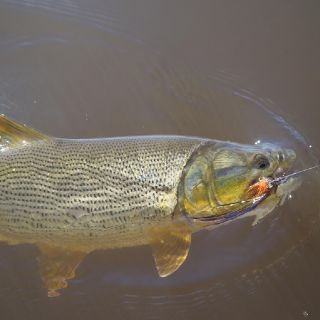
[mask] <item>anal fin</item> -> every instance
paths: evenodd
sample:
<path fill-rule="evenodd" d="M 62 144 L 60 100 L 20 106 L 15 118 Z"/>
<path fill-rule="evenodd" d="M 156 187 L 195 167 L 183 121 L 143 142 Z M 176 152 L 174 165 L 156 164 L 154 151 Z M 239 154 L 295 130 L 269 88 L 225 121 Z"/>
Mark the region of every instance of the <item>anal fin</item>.
<path fill-rule="evenodd" d="M 177 221 L 167 224 L 151 228 L 146 231 L 149 239 L 149 244 L 151 245 L 157 270 L 160 277 L 165 277 L 170 275 L 176 271 L 183 263 L 187 257 L 190 248 L 192 231 L 191 228 L 186 221 Z"/>
<path fill-rule="evenodd" d="M 83 259 L 86 254 L 85 252 L 75 251 L 71 251 L 68 249 L 46 245 L 47 244 L 38 244 L 38 249 L 39 247 L 41 253 L 38 259 L 40 275 L 44 285 L 48 290 L 48 296 L 51 297 L 60 296 L 60 289 L 66 288 L 68 285 L 67 281 L 74 278 L 76 269 Z"/>

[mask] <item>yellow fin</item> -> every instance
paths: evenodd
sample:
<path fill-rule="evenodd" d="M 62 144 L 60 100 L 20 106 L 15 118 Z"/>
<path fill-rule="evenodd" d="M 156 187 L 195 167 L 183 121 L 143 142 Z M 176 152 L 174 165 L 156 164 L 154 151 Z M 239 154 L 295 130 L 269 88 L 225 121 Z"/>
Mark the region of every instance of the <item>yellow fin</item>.
<path fill-rule="evenodd" d="M 0 115 L 0 149 L 4 149 L 28 143 L 32 141 L 39 140 L 49 140 L 50 137 L 24 125 L 9 119 L 5 115 Z"/>
<path fill-rule="evenodd" d="M 183 263 L 187 257 L 190 247 L 192 230 L 186 221 L 177 221 L 166 225 L 150 228 L 147 232 L 149 238 L 149 242 L 152 248 L 156 267 L 160 277 L 165 277 L 170 275 L 178 269 Z"/>
<path fill-rule="evenodd" d="M 67 287 L 68 285 L 67 280 L 74 279 L 76 269 L 82 261 L 86 254 L 86 253 L 78 251 L 71 251 L 65 248 L 55 247 L 43 244 L 38 244 L 38 249 L 39 247 L 41 253 L 38 259 L 40 275 L 44 285 L 48 290 L 48 296 L 51 297 L 59 296 L 60 294 L 59 290 Z"/>

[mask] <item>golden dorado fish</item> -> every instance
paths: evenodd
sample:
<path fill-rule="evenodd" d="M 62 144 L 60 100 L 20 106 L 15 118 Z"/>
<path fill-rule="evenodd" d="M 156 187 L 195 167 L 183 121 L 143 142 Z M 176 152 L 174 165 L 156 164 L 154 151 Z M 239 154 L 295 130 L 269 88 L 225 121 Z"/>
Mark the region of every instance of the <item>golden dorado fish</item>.
<path fill-rule="evenodd" d="M 204 228 L 211 228 L 250 214 L 256 209 L 267 207 L 270 212 L 281 198 L 272 187 L 255 195 L 253 186 L 262 178 L 276 178 L 291 168 L 296 155 L 291 149 L 284 149 L 272 144 L 245 145 L 202 138 L 178 136 L 145 136 L 91 139 L 65 139 L 51 137 L 1 116 L 0 125 L 0 240 L 10 244 L 31 243 L 37 245 L 40 251 L 39 268 L 41 276 L 50 296 L 59 294 L 58 290 L 67 287 L 67 280 L 74 277 L 76 268 L 87 254 L 97 249 L 117 248 L 149 244 L 152 248 L 156 266 L 160 277 L 168 276 L 178 269 L 188 255 L 192 233 Z M 267 199 L 273 199 L 270 206 Z"/>

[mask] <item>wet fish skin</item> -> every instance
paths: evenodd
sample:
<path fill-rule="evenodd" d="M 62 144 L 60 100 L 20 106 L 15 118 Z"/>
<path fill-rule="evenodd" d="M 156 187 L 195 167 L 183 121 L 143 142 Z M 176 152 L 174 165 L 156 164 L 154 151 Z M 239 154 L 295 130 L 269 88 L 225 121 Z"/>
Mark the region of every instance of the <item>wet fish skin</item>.
<path fill-rule="evenodd" d="M 35 141 L 8 150 L 0 154 L 0 233 L 13 241 L 35 242 L 39 241 L 54 242 L 55 244 L 82 247 L 84 251 L 99 247 L 103 248 L 132 246 L 148 242 L 143 233 L 144 226 L 157 223 L 170 219 L 177 202 L 177 189 L 182 171 L 194 150 L 209 140 L 198 138 L 190 138 L 175 136 L 151 136 L 149 137 L 134 137 L 73 140 L 52 138 L 46 141 Z"/>
<path fill-rule="evenodd" d="M 257 179 L 279 173 L 292 166 L 295 156 L 294 151 L 271 145 L 251 146 L 202 138 L 179 136 L 147 136 L 72 140 L 50 137 L 0 115 L 0 240 L 10 244 L 33 243 L 40 249 L 39 271 L 49 296 L 60 295 L 59 290 L 67 287 L 67 280 L 75 277 L 75 270 L 86 254 L 95 250 L 149 244 L 152 249 L 159 276 L 164 277 L 176 271 L 186 259 L 190 246 L 192 233 L 212 226 L 211 217 L 220 217 L 238 210 L 248 209 L 248 205 L 240 200 L 248 200 L 248 189 Z M 275 194 L 260 213 L 271 212 L 281 197 Z M 209 225 L 191 222 L 209 215 Z"/>

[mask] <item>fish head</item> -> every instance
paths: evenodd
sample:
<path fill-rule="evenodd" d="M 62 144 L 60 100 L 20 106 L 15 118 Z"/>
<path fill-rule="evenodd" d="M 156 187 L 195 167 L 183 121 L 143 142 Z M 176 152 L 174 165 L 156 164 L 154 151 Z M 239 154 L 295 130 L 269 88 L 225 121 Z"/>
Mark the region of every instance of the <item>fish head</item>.
<path fill-rule="evenodd" d="M 250 197 L 254 198 L 256 195 L 249 190 L 258 182 L 268 178 L 272 180 L 285 174 L 290 170 L 296 157 L 294 150 L 283 148 L 269 143 L 257 146 L 241 145 L 231 144 L 221 148 L 213 156 L 208 173 L 210 176 L 209 187 L 216 202 L 222 206 L 231 203 L 235 203 L 250 199 Z"/>
<path fill-rule="evenodd" d="M 292 167 L 296 157 L 295 152 L 290 149 L 281 147 L 274 144 L 268 143 L 256 145 L 245 145 L 233 143 L 218 143 L 217 145 L 204 147 L 198 151 L 190 161 L 188 165 L 185 169 L 182 185 L 180 189 L 182 196 L 179 200 L 180 206 L 189 217 L 196 219 L 215 221 L 231 220 L 227 218 L 237 217 L 255 208 L 272 193 L 276 190 L 277 186 L 273 185 L 269 182 L 286 174 Z"/>

